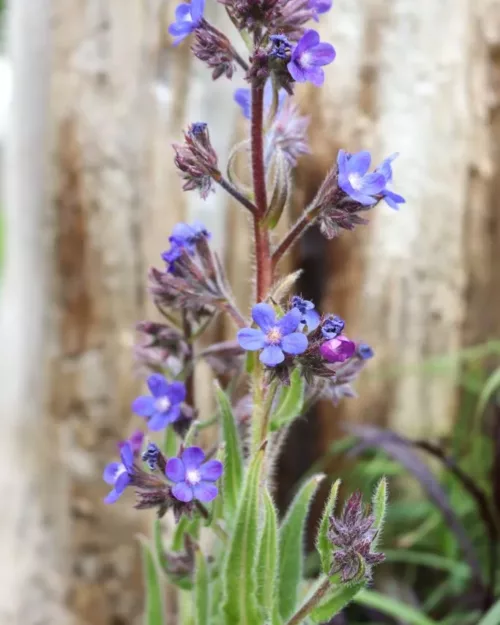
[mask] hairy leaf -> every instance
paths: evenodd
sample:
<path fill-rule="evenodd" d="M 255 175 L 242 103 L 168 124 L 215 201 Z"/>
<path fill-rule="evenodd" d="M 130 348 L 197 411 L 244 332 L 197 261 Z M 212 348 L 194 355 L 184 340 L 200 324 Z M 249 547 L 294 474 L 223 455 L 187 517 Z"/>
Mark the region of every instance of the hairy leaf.
<path fill-rule="evenodd" d="M 331 569 L 333 560 L 332 556 L 333 552 L 333 547 L 327 536 L 329 527 L 329 520 L 334 511 L 338 495 L 338 492 L 341 482 L 338 478 L 332 486 L 330 492 L 329 496 L 325 505 L 318 532 L 316 542 L 316 547 L 321 559 L 322 570 L 327 576 Z"/>
<path fill-rule="evenodd" d="M 372 590 L 365 589 L 354 598 L 355 603 L 377 610 L 395 619 L 408 625 L 437 625 L 437 622 L 431 619 L 424 613 L 405 603 Z"/>
<path fill-rule="evenodd" d="M 311 618 L 314 623 L 324 623 L 329 621 L 350 603 L 359 592 L 364 588 L 365 584 L 364 582 L 351 585 L 334 587 L 327 597 L 325 601 L 315 608 L 311 614 Z"/>
<path fill-rule="evenodd" d="M 304 403 L 305 382 L 301 375 L 300 369 L 295 368 L 290 377 L 290 385 L 282 388 L 278 401 L 277 407 L 271 419 L 271 431 L 275 431 L 289 424 L 300 415 L 303 409 Z"/>
<path fill-rule="evenodd" d="M 265 618 L 270 618 L 277 593 L 278 555 L 278 525 L 276 509 L 267 489 L 264 492 L 264 509 L 265 515 L 263 528 L 260 541 L 257 565 L 257 597 L 260 605 L 263 609 Z"/>
<path fill-rule="evenodd" d="M 374 518 L 374 527 L 377 531 L 376 536 L 372 543 L 372 551 L 374 551 L 381 536 L 386 512 L 388 493 L 388 487 L 386 478 L 382 477 L 375 490 L 372 501 L 372 511 Z"/>
<path fill-rule="evenodd" d="M 163 602 L 163 595 L 158 568 L 153 552 L 147 540 L 141 537 L 140 541 L 142 549 L 144 578 L 146 597 L 144 619 L 144 625 L 163 625 L 165 612 Z"/>
<path fill-rule="evenodd" d="M 196 567 L 194 591 L 195 596 L 196 616 L 196 625 L 209 625 L 210 611 L 209 577 L 207 563 L 202 552 L 198 549 L 196 553 Z"/>

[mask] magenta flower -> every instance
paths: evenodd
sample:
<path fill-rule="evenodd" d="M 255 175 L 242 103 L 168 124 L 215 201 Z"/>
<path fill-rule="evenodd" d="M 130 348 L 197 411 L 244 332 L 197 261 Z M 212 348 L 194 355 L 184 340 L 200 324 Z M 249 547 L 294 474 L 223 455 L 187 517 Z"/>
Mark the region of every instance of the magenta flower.
<path fill-rule="evenodd" d="M 291 59 L 287 66 L 289 73 L 296 82 L 304 82 L 309 81 L 316 86 L 321 86 L 324 81 L 324 73 L 322 66 L 328 65 L 335 59 L 336 53 L 334 47 L 328 43 L 321 43 L 319 34 L 313 30 L 307 30 L 293 49 Z"/>
<path fill-rule="evenodd" d="M 340 363 L 344 362 L 353 356 L 356 350 L 356 346 L 355 343 L 343 335 L 340 335 L 335 338 L 329 340 L 323 343 L 320 347 L 320 354 L 325 360 L 331 363 Z"/>
<path fill-rule="evenodd" d="M 176 484 L 172 488 L 172 495 L 178 500 L 186 503 L 196 499 L 202 502 L 210 502 L 218 495 L 218 488 L 213 484 L 222 476 L 223 466 L 221 462 L 217 460 L 204 461 L 205 455 L 202 449 L 198 447 L 190 447 L 184 450 L 180 458 L 175 457 L 168 460 L 165 471 L 167 478 Z"/>
<path fill-rule="evenodd" d="M 175 13 L 176 21 L 170 25 L 168 30 L 170 34 L 174 36 L 174 45 L 177 45 L 197 28 L 202 22 L 205 4 L 205 0 L 192 0 L 191 4 L 183 3 L 177 6 Z"/>
<path fill-rule="evenodd" d="M 270 305 L 263 303 L 254 305 L 251 316 L 260 329 L 246 328 L 239 330 L 237 337 L 240 346 L 247 351 L 254 351 L 261 350 L 260 361 L 268 367 L 273 367 L 284 361 L 285 353 L 293 355 L 301 354 L 307 349 L 308 341 L 306 336 L 297 330 L 301 322 L 302 314 L 297 308 L 293 308 L 279 320 L 276 319 L 276 313 Z"/>
<path fill-rule="evenodd" d="M 130 483 L 134 472 L 134 453 L 131 443 L 127 441 L 122 444 L 120 452 L 121 462 L 110 462 L 105 468 L 103 474 L 103 478 L 106 483 L 112 485 L 113 489 L 109 493 L 104 500 L 105 503 L 110 504 L 116 502 Z"/>
<path fill-rule="evenodd" d="M 161 374 L 152 374 L 146 380 L 152 396 L 141 396 L 135 399 L 132 405 L 132 411 L 138 415 L 147 419 L 149 429 L 155 431 L 164 429 L 168 425 L 178 420 L 181 415 L 181 405 L 186 397 L 186 389 L 184 384 L 176 381 L 169 384 Z"/>

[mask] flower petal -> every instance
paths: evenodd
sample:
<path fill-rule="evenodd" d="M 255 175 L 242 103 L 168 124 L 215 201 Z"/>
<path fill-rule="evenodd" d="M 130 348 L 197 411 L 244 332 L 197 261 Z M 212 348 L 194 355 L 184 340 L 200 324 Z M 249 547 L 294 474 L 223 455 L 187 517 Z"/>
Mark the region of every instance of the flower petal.
<path fill-rule="evenodd" d="M 123 464 L 127 470 L 131 469 L 133 465 L 134 460 L 134 456 L 131 444 L 127 440 L 121 448 L 120 453 L 121 459 Z"/>
<path fill-rule="evenodd" d="M 339 174 L 347 175 L 347 169 L 348 159 L 346 151 L 342 149 L 340 149 L 338 153 L 337 159 L 337 163 L 339 170 Z"/>
<path fill-rule="evenodd" d="M 252 317 L 255 323 L 260 327 L 263 332 L 267 332 L 271 327 L 275 325 L 276 321 L 276 315 L 273 307 L 268 304 L 262 303 L 257 303 L 252 309 Z"/>
<path fill-rule="evenodd" d="M 198 469 L 205 458 L 205 454 L 201 448 L 194 446 L 192 447 L 186 448 L 182 454 L 182 460 L 184 464 L 186 471 L 193 469 Z"/>
<path fill-rule="evenodd" d="M 360 192 L 369 195 L 375 195 L 383 191 L 385 187 L 386 183 L 386 179 L 382 173 L 370 173 L 372 174 L 367 174 L 362 178 L 362 182 Z"/>
<path fill-rule="evenodd" d="M 234 101 L 239 105 L 245 118 L 250 120 L 251 114 L 251 93 L 250 89 L 240 88 L 235 90 L 233 97 Z"/>
<path fill-rule="evenodd" d="M 260 355 L 260 361 L 264 364 L 270 367 L 274 367 L 284 361 L 285 357 L 281 347 L 270 345 L 263 349 Z"/>
<path fill-rule="evenodd" d="M 147 382 L 150 391 L 153 396 L 157 398 L 167 395 L 168 389 L 168 383 L 166 379 L 162 375 L 158 374 L 153 374 L 148 377 Z"/>
<path fill-rule="evenodd" d="M 117 475 L 123 466 L 121 463 L 115 462 L 110 462 L 105 468 L 103 474 L 103 480 L 112 486 L 115 482 Z"/>
<path fill-rule="evenodd" d="M 136 414 L 142 417 L 150 417 L 155 410 L 154 403 L 154 398 L 150 396 L 140 396 L 133 401 L 131 405 L 131 410 Z"/>
<path fill-rule="evenodd" d="M 130 477 L 127 472 L 122 472 L 118 477 L 115 483 L 114 491 L 115 490 L 118 494 L 121 494 L 130 483 Z"/>
<path fill-rule="evenodd" d="M 335 48 L 329 43 L 319 43 L 311 52 L 311 57 L 309 61 L 309 65 L 319 65 L 321 66 L 326 65 L 334 61 L 336 54 Z"/>
<path fill-rule="evenodd" d="M 168 387 L 166 394 L 168 398 L 172 404 L 180 404 L 185 400 L 186 396 L 186 388 L 184 383 L 177 381 L 173 381 Z"/>
<path fill-rule="evenodd" d="M 241 347 L 246 350 L 251 351 L 261 349 L 266 346 L 265 336 L 261 329 L 257 329 L 249 328 L 245 328 L 238 331 L 237 335 L 237 339 Z"/>
<path fill-rule="evenodd" d="M 173 486 L 172 491 L 172 495 L 177 499 L 182 502 L 186 503 L 192 501 L 193 497 L 193 489 L 185 482 L 183 481 L 178 483 Z"/>
<path fill-rule="evenodd" d="M 303 334 L 299 332 L 295 332 L 286 336 L 282 340 L 282 348 L 284 352 L 294 355 L 303 353 L 307 349 L 308 343 L 307 337 Z"/>
<path fill-rule="evenodd" d="M 166 477 L 170 480 L 174 482 L 182 482 L 185 478 L 185 469 L 184 464 L 180 458 L 174 457 L 168 460 L 166 464 L 165 473 Z"/>
<path fill-rule="evenodd" d="M 120 497 L 122 493 L 118 493 L 115 489 L 112 489 L 104 499 L 104 503 L 109 504 L 115 503 Z"/>
<path fill-rule="evenodd" d="M 217 497 L 218 492 L 218 488 L 213 484 L 209 482 L 203 482 L 203 481 L 193 487 L 194 497 L 200 501 L 206 503 L 211 501 Z"/>
<path fill-rule="evenodd" d="M 302 83 L 307 81 L 306 71 L 300 66 L 298 62 L 291 60 L 287 65 L 288 70 L 293 79 L 297 82 Z"/>
<path fill-rule="evenodd" d="M 175 16 L 176 22 L 184 21 L 191 18 L 191 5 L 188 3 L 181 3 L 176 7 L 175 12 Z"/>
<path fill-rule="evenodd" d="M 394 210 L 399 210 L 399 204 L 406 203 L 406 200 L 400 195 L 386 189 L 383 193 L 385 202 Z"/>
<path fill-rule="evenodd" d="M 325 77 L 323 69 L 320 67 L 314 66 L 310 66 L 306 72 L 307 80 L 317 87 L 321 87 L 324 83 Z"/>
<path fill-rule="evenodd" d="M 349 160 L 347 169 L 349 173 L 357 173 L 361 176 L 364 176 L 367 172 L 370 166 L 371 160 L 371 154 L 367 151 L 360 151 L 359 153 L 353 154 Z"/>
<path fill-rule="evenodd" d="M 205 0 L 191 0 L 191 13 L 193 20 L 193 22 L 197 24 L 203 16 L 205 7 Z"/>
<path fill-rule="evenodd" d="M 303 35 L 294 49 L 292 53 L 292 59 L 297 58 L 297 56 L 301 56 L 305 51 L 312 47 L 316 46 L 320 41 L 320 37 L 318 32 L 312 29 L 308 29 Z"/>
<path fill-rule="evenodd" d="M 221 461 L 215 460 L 210 460 L 202 465 L 199 470 L 200 474 L 202 480 L 211 481 L 215 481 L 221 477 L 223 470 L 223 465 Z"/>
<path fill-rule="evenodd" d="M 170 423 L 169 416 L 170 411 L 166 412 L 162 412 L 156 411 L 151 417 L 148 421 L 148 426 L 149 430 L 154 431 L 160 431 L 166 428 L 169 423 Z"/>
<path fill-rule="evenodd" d="M 300 323 L 302 318 L 302 314 L 298 308 L 293 308 L 288 312 L 278 321 L 277 325 L 280 329 L 283 336 L 295 332 Z"/>
<path fill-rule="evenodd" d="M 181 413 L 181 404 L 177 404 L 172 406 L 171 407 L 166 413 L 162 413 L 164 414 L 166 424 L 168 425 L 175 422 L 180 419 Z"/>
<path fill-rule="evenodd" d="M 316 310 L 307 310 L 305 314 L 303 315 L 302 320 L 307 326 L 308 332 L 312 332 L 319 326 L 321 318 L 319 314 Z"/>

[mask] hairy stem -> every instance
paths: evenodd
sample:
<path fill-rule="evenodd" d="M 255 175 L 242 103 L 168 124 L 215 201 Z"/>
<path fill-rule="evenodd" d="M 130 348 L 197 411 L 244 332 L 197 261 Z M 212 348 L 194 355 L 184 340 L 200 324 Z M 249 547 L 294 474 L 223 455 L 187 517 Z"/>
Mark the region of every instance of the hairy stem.
<path fill-rule="evenodd" d="M 263 87 L 252 86 L 251 148 L 252 174 L 254 195 L 257 210 L 254 216 L 254 233 L 257 276 L 257 301 L 263 301 L 272 284 L 272 264 L 268 229 L 261 222 L 267 211 L 266 176 L 265 171 L 263 141 Z"/>
<path fill-rule="evenodd" d="M 314 222 L 317 217 L 320 209 L 314 205 L 307 209 L 295 223 L 276 248 L 272 256 L 272 265 L 274 269 L 282 258 L 299 239 L 303 232 Z"/>
<path fill-rule="evenodd" d="M 225 178 L 219 177 L 217 181 L 223 189 L 227 192 L 235 199 L 244 207 L 248 210 L 255 216 L 257 212 L 257 208 L 253 202 L 252 202 L 235 188 L 231 183 L 224 179 Z"/>
<path fill-rule="evenodd" d="M 192 365 L 188 368 L 188 372 L 185 380 L 186 392 L 186 401 L 190 406 L 195 406 L 194 397 L 194 351 L 191 343 L 192 327 L 186 311 L 183 309 L 182 316 L 182 321 L 184 337 L 189 351 L 186 357 L 186 363 Z"/>
<path fill-rule="evenodd" d="M 307 600 L 302 605 L 286 624 L 287 625 L 300 625 L 303 621 L 312 611 L 324 597 L 327 592 L 330 588 L 331 584 L 328 578 L 326 578 L 311 597 Z"/>
<path fill-rule="evenodd" d="M 262 424 L 264 420 L 265 402 L 264 398 L 265 394 L 264 385 L 264 365 L 258 360 L 257 360 L 254 367 L 253 374 L 253 393 L 252 416 L 252 433 L 251 450 L 253 455 L 259 448 L 261 443 L 261 438 Z"/>

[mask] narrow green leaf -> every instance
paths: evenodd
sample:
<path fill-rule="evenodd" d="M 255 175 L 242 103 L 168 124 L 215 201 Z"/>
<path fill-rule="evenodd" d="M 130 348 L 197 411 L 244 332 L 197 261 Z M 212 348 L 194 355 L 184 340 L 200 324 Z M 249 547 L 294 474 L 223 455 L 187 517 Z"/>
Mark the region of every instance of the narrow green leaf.
<path fill-rule="evenodd" d="M 365 589 L 354 598 L 355 603 L 377 610 L 388 616 L 390 616 L 397 620 L 402 621 L 408 625 L 437 625 L 437 622 L 429 618 L 422 612 L 402 602 L 372 590 Z M 489 625 L 495 625 L 494 623 Z"/>
<path fill-rule="evenodd" d="M 194 588 L 196 612 L 196 625 L 209 625 L 210 611 L 209 577 L 207 563 L 202 552 L 198 549 L 196 553 L 196 563 L 195 584 Z"/>
<path fill-rule="evenodd" d="M 165 612 L 163 602 L 163 594 L 157 564 L 152 550 L 148 542 L 144 537 L 139 537 L 142 549 L 145 590 L 146 592 L 146 601 L 144 617 L 144 625 L 163 625 Z"/>
<path fill-rule="evenodd" d="M 163 537 L 161 523 L 159 519 L 155 519 L 153 529 L 153 534 L 155 551 L 157 560 L 160 566 L 164 570 L 166 570 L 167 560 L 164 546 L 163 541 Z"/>
<path fill-rule="evenodd" d="M 236 511 L 238 499 L 241 488 L 243 477 L 243 459 L 241 446 L 231 405 L 227 396 L 216 382 L 215 390 L 219 407 L 222 417 L 222 422 L 223 436 L 225 444 L 225 464 L 223 478 L 223 493 L 227 514 L 231 519 Z"/>
<path fill-rule="evenodd" d="M 163 452 L 167 458 L 170 458 L 177 455 L 178 448 L 177 435 L 171 426 L 166 428 L 165 433 L 163 445 Z"/>
<path fill-rule="evenodd" d="M 275 431 L 290 423 L 301 414 L 304 404 L 304 400 L 305 382 L 298 367 L 292 373 L 290 379 L 290 385 L 282 388 L 276 409 L 271 419 L 271 431 Z"/>
<path fill-rule="evenodd" d="M 257 563 L 257 597 L 260 605 L 263 609 L 264 613 L 264 618 L 269 618 L 272 614 L 272 609 L 275 604 L 278 557 L 278 528 L 277 513 L 273 502 L 267 489 L 264 490 L 264 506 L 265 518 L 259 547 L 259 551 Z"/>
<path fill-rule="evenodd" d="M 178 621 L 179 625 L 195 625 L 195 611 L 193 601 L 193 593 L 190 591 L 180 591 L 178 595 L 179 607 L 179 612 Z"/>
<path fill-rule="evenodd" d="M 260 613 L 256 597 L 256 570 L 258 547 L 259 496 L 260 476 L 265 451 L 261 450 L 256 453 L 249 467 L 244 485 L 239 499 L 232 537 L 228 547 L 227 559 L 225 564 L 223 585 L 224 591 L 223 612 L 227 625 L 261 625 Z"/>
<path fill-rule="evenodd" d="M 381 536 L 386 512 L 388 493 L 388 486 L 386 477 L 382 477 L 375 490 L 372 500 L 372 513 L 374 517 L 374 528 L 378 531 L 372 545 L 372 551 L 374 550 Z"/>
<path fill-rule="evenodd" d="M 326 600 L 315 609 L 311 614 L 311 618 L 314 623 L 324 623 L 329 621 L 350 603 L 357 594 L 364 588 L 365 584 L 364 582 L 346 586 L 339 586 L 333 589 L 331 593 Z"/>
<path fill-rule="evenodd" d="M 281 525 L 279 533 L 279 613 L 285 622 L 292 614 L 296 606 L 299 586 L 303 575 L 303 568 L 304 550 L 303 537 L 306 519 L 310 508 L 312 498 L 324 476 L 323 474 L 317 474 L 306 481 L 295 497 Z"/>
<path fill-rule="evenodd" d="M 334 511 L 338 495 L 338 491 L 341 484 L 340 478 L 332 485 L 328 499 L 325 505 L 316 540 L 316 547 L 321 559 L 322 570 L 327 576 L 332 566 L 333 547 L 328 538 L 329 520 Z"/>
<path fill-rule="evenodd" d="M 477 625 L 498 625 L 500 622 L 500 600 L 495 603 L 495 604 L 483 617 Z"/>
<path fill-rule="evenodd" d="M 177 552 L 182 550 L 184 545 L 184 535 L 187 531 L 190 522 L 187 516 L 183 515 L 180 519 L 175 528 L 174 534 L 171 547 L 172 551 Z"/>

